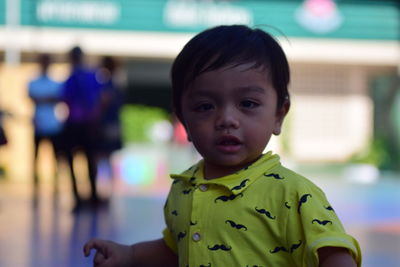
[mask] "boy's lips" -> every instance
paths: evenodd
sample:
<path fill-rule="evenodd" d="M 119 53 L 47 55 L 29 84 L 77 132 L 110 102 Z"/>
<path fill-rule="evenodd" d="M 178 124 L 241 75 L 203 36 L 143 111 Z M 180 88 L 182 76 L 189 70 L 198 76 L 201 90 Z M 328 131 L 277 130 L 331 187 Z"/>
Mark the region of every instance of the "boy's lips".
<path fill-rule="evenodd" d="M 217 139 L 216 146 L 219 151 L 226 153 L 234 153 L 238 151 L 241 147 L 243 143 L 240 139 L 234 136 L 230 135 L 224 135 L 226 136 L 221 136 L 221 137 Z"/>

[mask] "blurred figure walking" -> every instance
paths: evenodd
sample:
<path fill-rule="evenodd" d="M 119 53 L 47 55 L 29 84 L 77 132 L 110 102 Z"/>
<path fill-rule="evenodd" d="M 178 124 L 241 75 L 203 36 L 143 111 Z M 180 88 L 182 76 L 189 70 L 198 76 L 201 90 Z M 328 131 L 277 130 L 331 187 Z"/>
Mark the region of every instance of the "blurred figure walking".
<path fill-rule="evenodd" d="M 114 174 L 112 167 L 111 160 L 112 153 L 122 148 L 120 117 L 120 110 L 123 103 L 123 93 L 124 81 L 119 80 L 118 71 L 118 67 L 116 62 L 111 56 L 106 56 L 102 58 L 96 77 L 101 85 L 101 100 L 100 141 L 98 145 L 99 159 L 99 169 L 105 177 L 113 178 Z"/>
<path fill-rule="evenodd" d="M 96 146 L 98 142 L 99 125 L 101 104 L 100 102 L 101 92 L 101 87 L 96 78 L 95 71 L 88 69 L 84 64 L 84 54 L 80 47 L 74 47 L 69 54 L 69 58 L 71 66 L 71 74 L 65 82 L 63 89 L 63 101 L 67 104 L 69 111 L 69 115 L 66 121 L 63 134 L 63 141 L 65 145 L 65 149 L 68 162 L 71 173 L 73 192 L 77 209 L 84 203 L 79 194 L 73 162 L 75 152 L 79 150 L 83 152 L 87 160 L 88 166 L 88 173 L 91 191 L 90 204 L 97 205 L 99 201 L 96 184 L 97 169 L 96 158 Z"/>
<path fill-rule="evenodd" d="M 5 117 L 6 112 L 0 109 L 0 146 L 5 145 L 8 143 L 8 142 L 3 125 L 3 117 Z"/>
<path fill-rule="evenodd" d="M 57 110 L 57 105 L 61 102 L 62 87 L 60 83 L 50 78 L 48 74 L 48 70 L 52 60 L 48 54 L 41 54 L 38 61 L 40 68 L 40 73 L 38 77 L 31 81 L 28 86 L 28 93 L 35 105 L 35 109 L 33 118 L 34 132 L 34 151 L 33 174 L 34 192 L 37 193 L 39 181 L 38 168 L 38 155 L 40 144 L 45 140 L 50 141 L 53 149 L 56 161 L 55 168 L 54 179 L 55 192 L 58 192 L 58 161 L 61 150 L 60 135 L 63 127 L 62 116 L 56 112 Z"/>

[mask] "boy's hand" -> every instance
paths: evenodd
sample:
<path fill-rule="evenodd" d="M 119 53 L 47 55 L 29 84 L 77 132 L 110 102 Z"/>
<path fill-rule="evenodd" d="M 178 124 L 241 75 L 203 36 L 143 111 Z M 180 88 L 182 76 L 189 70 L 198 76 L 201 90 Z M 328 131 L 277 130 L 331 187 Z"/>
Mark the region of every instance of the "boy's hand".
<path fill-rule="evenodd" d="M 90 254 L 91 249 L 95 249 L 96 253 L 93 262 L 94 266 L 103 267 L 124 266 L 128 266 L 134 264 L 131 261 L 133 257 L 133 248 L 130 246 L 118 244 L 114 242 L 105 240 L 97 239 L 91 239 L 85 244 L 83 250 L 84 250 L 84 254 L 87 258 Z"/>

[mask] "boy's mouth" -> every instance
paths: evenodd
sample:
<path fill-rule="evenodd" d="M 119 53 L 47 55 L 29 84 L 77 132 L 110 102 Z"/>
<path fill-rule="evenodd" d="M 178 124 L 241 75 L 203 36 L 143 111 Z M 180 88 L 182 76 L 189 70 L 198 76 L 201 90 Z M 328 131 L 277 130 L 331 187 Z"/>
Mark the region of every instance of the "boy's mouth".
<path fill-rule="evenodd" d="M 217 149 L 225 153 L 233 153 L 238 151 L 243 143 L 242 142 L 240 139 L 234 136 L 228 135 L 230 136 L 223 136 L 218 139 L 216 145 L 217 143 Z"/>

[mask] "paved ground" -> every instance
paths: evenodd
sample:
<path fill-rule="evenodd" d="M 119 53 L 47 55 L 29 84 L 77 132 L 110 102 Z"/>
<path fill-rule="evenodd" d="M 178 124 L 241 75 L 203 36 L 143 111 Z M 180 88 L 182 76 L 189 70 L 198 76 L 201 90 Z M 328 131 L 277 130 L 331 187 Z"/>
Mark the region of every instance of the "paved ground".
<path fill-rule="evenodd" d="M 54 197 L 51 186 L 44 185 L 37 200 L 33 201 L 30 185 L 26 184 L 12 184 L 2 181 L 0 185 L 0 267 L 65 267 L 91 266 L 91 258 L 84 258 L 82 254 L 82 244 L 92 236 L 110 239 L 124 243 L 130 243 L 159 237 L 164 224 L 162 216 L 162 209 L 165 195 L 155 196 L 140 196 L 119 192 L 115 193 L 108 207 L 104 207 L 96 211 L 85 209 L 75 213 L 71 212 L 72 205 L 68 187 L 61 191 L 58 197 Z M 343 221 L 346 229 L 359 240 L 363 253 L 363 267 L 383 266 L 388 267 L 400 266 L 400 179 L 382 179 L 376 184 L 353 184 L 340 179 L 333 180 L 329 178 L 313 180 L 324 189 L 336 211 Z"/>

